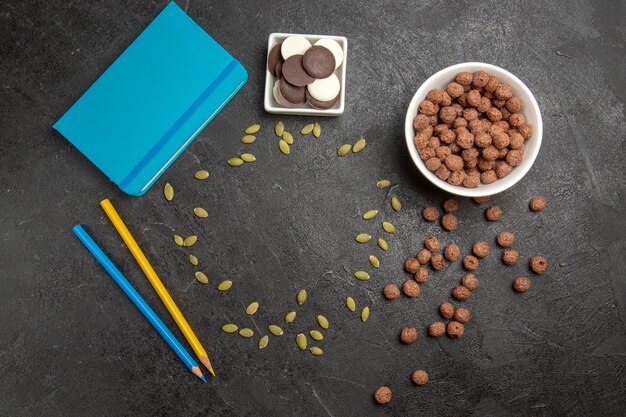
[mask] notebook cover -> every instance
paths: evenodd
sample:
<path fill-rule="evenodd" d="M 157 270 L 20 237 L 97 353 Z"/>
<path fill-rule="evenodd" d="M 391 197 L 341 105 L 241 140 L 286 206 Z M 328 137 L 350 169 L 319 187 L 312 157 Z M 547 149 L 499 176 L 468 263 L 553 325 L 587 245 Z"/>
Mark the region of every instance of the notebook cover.
<path fill-rule="evenodd" d="M 126 193 L 137 196 L 144 194 L 168 167 L 247 81 L 248 76 L 244 67 L 227 52 L 172 1 L 62 117 L 53 126 Z"/>

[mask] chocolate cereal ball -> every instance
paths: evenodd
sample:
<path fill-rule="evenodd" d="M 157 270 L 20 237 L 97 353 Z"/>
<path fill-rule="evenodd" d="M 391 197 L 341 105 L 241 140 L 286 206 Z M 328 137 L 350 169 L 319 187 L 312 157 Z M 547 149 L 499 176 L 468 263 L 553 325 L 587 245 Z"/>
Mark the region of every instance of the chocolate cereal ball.
<path fill-rule="evenodd" d="M 415 342 L 417 338 L 417 331 L 415 327 L 407 326 L 406 326 L 401 329 L 400 338 L 400 340 L 405 344 L 411 344 Z"/>
<path fill-rule="evenodd" d="M 428 249 L 422 249 L 417 255 L 417 260 L 421 265 L 425 265 L 426 264 L 430 261 L 432 254 Z M 410 273 L 416 273 L 417 269 L 414 271 Z"/>
<path fill-rule="evenodd" d="M 467 188 L 475 188 L 479 186 L 480 185 L 481 177 L 479 172 L 475 170 L 474 171 L 466 173 L 466 177 L 463 181 L 463 185 Z"/>
<path fill-rule="evenodd" d="M 439 113 L 439 117 L 442 122 L 448 124 L 450 124 L 456 119 L 457 115 L 455 108 L 454 108 L 450 106 L 445 106 L 440 109 Z M 414 118 L 414 127 L 415 125 L 415 120 Z"/>
<path fill-rule="evenodd" d="M 457 339 L 463 336 L 464 332 L 464 325 L 461 323 L 457 321 L 452 321 L 448 323 L 447 328 L 447 333 L 450 338 Z"/>
<path fill-rule="evenodd" d="M 443 208 L 446 213 L 455 213 L 460 208 L 460 204 L 459 200 L 455 199 L 447 199 L 449 200 L 445 200 L 443 204 Z"/>
<path fill-rule="evenodd" d="M 512 246 L 514 244 L 515 238 L 514 234 L 512 232 L 504 231 L 497 234 L 496 241 L 499 246 L 505 248 Z"/>
<path fill-rule="evenodd" d="M 402 289 L 405 295 L 411 298 L 414 298 L 420 295 L 420 286 L 415 280 L 411 279 L 406 281 L 405 282 L 402 287 Z"/>
<path fill-rule="evenodd" d="M 505 84 L 502 84 L 498 86 L 498 87 L 495 91 L 495 97 L 502 100 L 507 100 L 511 98 L 512 96 L 512 92 L 511 87 Z"/>
<path fill-rule="evenodd" d="M 437 207 L 433 206 L 428 206 L 423 210 L 422 214 L 423 218 L 428 221 L 436 221 L 439 217 L 439 210 Z"/>
<path fill-rule="evenodd" d="M 424 241 L 424 246 L 427 250 L 431 252 L 435 252 L 439 250 L 440 245 L 436 237 L 434 236 L 428 236 Z"/>
<path fill-rule="evenodd" d="M 416 272 L 414 276 L 414 280 L 418 283 L 423 283 L 428 281 L 429 272 L 427 271 L 429 270 L 424 267 L 420 267 L 418 271 Z"/>
<path fill-rule="evenodd" d="M 456 82 L 453 82 L 447 85 L 446 91 L 451 98 L 453 99 L 457 98 L 463 94 L 464 93 L 464 89 L 462 85 Z"/>
<path fill-rule="evenodd" d="M 443 302 L 439 307 L 439 311 L 441 315 L 444 319 L 451 319 L 453 316 L 455 310 L 453 305 L 449 302 Z"/>
<path fill-rule="evenodd" d="M 535 196 L 537 197 L 532 198 L 529 205 L 530 209 L 535 212 L 539 212 L 543 210 L 544 209 L 546 205 L 546 201 L 544 197 L 540 196 Z"/>
<path fill-rule="evenodd" d="M 505 107 L 511 113 L 517 113 L 521 111 L 522 107 L 522 103 L 520 98 L 516 96 L 514 96 L 507 100 Z"/>
<path fill-rule="evenodd" d="M 531 282 L 529 278 L 524 276 L 518 276 L 520 277 L 516 277 L 513 283 L 513 287 L 515 291 L 519 293 L 526 292 L 531 286 Z"/>
<path fill-rule="evenodd" d="M 405 270 L 409 273 L 413 274 L 417 272 L 417 271 L 421 265 L 421 263 L 418 259 L 414 258 L 409 258 L 405 261 L 404 266 Z"/>
<path fill-rule="evenodd" d="M 379 404 L 386 404 L 390 402 L 392 398 L 392 392 L 389 388 L 385 386 L 381 386 L 375 391 L 374 396 L 375 401 Z"/>
<path fill-rule="evenodd" d="M 453 243 L 452 243 L 445 248 L 444 255 L 447 260 L 451 262 L 456 260 L 460 254 L 460 250 L 459 246 Z"/>
<path fill-rule="evenodd" d="M 522 148 L 518 149 L 513 149 L 508 152 L 506 156 L 506 162 L 513 167 L 519 166 L 521 163 L 523 159 L 524 154 L 524 150 L 525 149 Z"/>
<path fill-rule="evenodd" d="M 413 126 L 416 132 L 420 132 L 424 130 L 428 125 L 429 127 L 429 117 L 422 114 L 418 114 L 414 117 L 413 122 Z M 455 113 L 455 118 L 456 116 L 456 111 Z"/>
<path fill-rule="evenodd" d="M 442 322 L 435 322 L 431 324 L 430 324 L 428 328 L 429 334 L 432 337 L 439 337 L 444 335 L 445 333 L 445 324 Z"/>
<path fill-rule="evenodd" d="M 523 137 L 525 140 L 529 139 L 532 135 L 532 125 L 527 124 L 523 124 L 517 127 L 517 128 L 519 132 Z"/>
<path fill-rule="evenodd" d="M 502 210 L 496 205 L 492 206 L 491 206 L 485 211 L 485 215 L 486 217 L 489 221 L 496 221 L 500 219 L 502 215 Z"/>
<path fill-rule="evenodd" d="M 444 181 L 445 181 L 450 177 L 451 173 L 451 172 L 443 163 L 438 170 L 435 171 L 435 175 L 440 179 Z M 437 215 L 438 217 L 438 212 Z"/>
<path fill-rule="evenodd" d="M 415 384 L 420 386 L 425 385 L 428 381 L 428 375 L 426 371 L 422 370 L 416 370 L 411 374 L 411 379 Z"/>
<path fill-rule="evenodd" d="M 443 101 L 444 97 L 443 95 L 445 91 L 437 89 L 433 89 L 431 90 L 430 90 L 426 97 L 427 100 L 435 104 L 439 104 Z"/>
<path fill-rule="evenodd" d="M 546 271 L 547 267 L 547 263 L 546 259 L 540 256 L 534 256 L 534 257 L 530 259 L 530 267 L 533 272 L 537 274 L 542 274 Z"/>
<path fill-rule="evenodd" d="M 490 251 L 490 247 L 488 243 L 484 241 L 477 241 L 473 246 L 472 251 L 474 255 L 480 258 L 483 258 L 489 255 Z"/>
<path fill-rule="evenodd" d="M 472 271 L 478 268 L 479 263 L 478 259 L 474 256 L 470 255 L 468 255 L 463 258 L 463 266 L 466 270 Z"/>
<path fill-rule="evenodd" d="M 512 249 L 507 249 L 503 252 L 502 257 L 502 262 L 506 265 L 510 266 L 515 265 L 518 261 L 519 255 L 517 251 Z"/>
<path fill-rule="evenodd" d="M 442 218 L 442 219 L 441 223 L 443 228 L 448 231 L 452 231 L 456 230 L 458 224 L 458 220 L 456 216 L 455 215 L 450 213 L 446 213 Z"/>
<path fill-rule="evenodd" d="M 437 157 L 432 157 L 434 158 L 430 158 L 425 161 L 425 165 L 428 170 L 432 172 L 434 172 L 441 167 L 442 163 L 440 159 Z"/>
<path fill-rule="evenodd" d="M 384 287 L 383 291 L 384 297 L 390 300 L 394 300 L 400 296 L 400 290 L 396 284 L 389 284 Z"/>
<path fill-rule="evenodd" d="M 452 185 L 461 185 L 466 176 L 466 173 L 462 170 L 458 170 L 460 171 L 453 171 L 450 176 L 447 180 L 448 183 Z"/>
<path fill-rule="evenodd" d="M 470 296 L 471 295 L 471 291 L 465 287 L 461 285 L 454 287 L 452 291 L 452 295 L 456 300 L 461 301 L 467 300 Z"/>
<path fill-rule="evenodd" d="M 469 273 L 462 277 L 461 283 L 464 287 L 471 291 L 475 290 L 478 286 L 478 281 L 477 277 L 473 274 Z"/>
<path fill-rule="evenodd" d="M 482 197 L 474 197 L 473 200 L 476 204 L 481 205 L 485 204 L 491 200 L 491 196 L 486 196 Z"/>
<path fill-rule="evenodd" d="M 468 72 L 461 72 L 459 73 L 458 73 L 455 79 L 456 82 L 464 86 L 466 85 L 470 85 L 472 83 L 473 79 L 473 74 Z"/>
<path fill-rule="evenodd" d="M 488 81 L 483 89 L 487 92 L 495 92 L 497 88 L 499 85 L 499 80 L 494 76 L 489 76 L 489 77 Z"/>
<path fill-rule="evenodd" d="M 464 165 L 464 161 L 463 160 L 460 156 L 456 155 L 449 155 L 445 158 L 444 162 L 447 168 L 451 171 L 457 171 L 462 169 Z M 458 139 L 457 137 L 457 141 L 458 143 Z"/>
<path fill-rule="evenodd" d="M 488 82 L 490 77 L 489 74 L 484 71 L 480 70 L 478 71 L 477 71 L 473 74 L 472 85 L 479 88 L 484 88 Z"/>
<path fill-rule="evenodd" d="M 438 253 L 437 253 L 432 256 L 431 261 L 431 265 L 434 270 L 438 271 L 442 270 L 445 266 L 445 261 L 442 255 Z"/>
<path fill-rule="evenodd" d="M 433 103 L 428 100 L 424 100 L 419 104 L 418 109 L 419 113 L 423 114 L 427 116 L 432 116 L 438 113 L 439 109 L 439 106 Z"/>
<path fill-rule="evenodd" d="M 471 315 L 469 310 L 465 308 L 461 307 L 460 307 L 456 309 L 453 317 L 455 321 L 465 324 L 470 320 Z"/>

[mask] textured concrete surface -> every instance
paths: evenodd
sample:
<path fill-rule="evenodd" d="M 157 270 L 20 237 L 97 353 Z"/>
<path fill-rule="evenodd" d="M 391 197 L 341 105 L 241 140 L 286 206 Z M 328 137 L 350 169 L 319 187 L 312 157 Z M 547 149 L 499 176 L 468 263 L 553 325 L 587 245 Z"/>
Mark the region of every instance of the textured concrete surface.
<path fill-rule="evenodd" d="M 491 416 L 620 415 L 626 405 L 626 275 L 624 67 L 624 2 L 615 1 L 536 1 L 445 2 L 441 1 L 325 2 L 180 1 L 181 7 L 246 66 L 251 80 L 144 198 L 123 196 L 79 153 L 50 127 L 166 4 L 160 1 L 91 1 L 4 1 L 0 6 L 0 283 L 0 416 L 78 416 L 173 415 L 270 416 L 459 415 Z M 463 201 L 458 232 L 446 233 L 419 218 L 425 204 L 439 204 L 446 196 L 427 185 L 413 166 L 404 147 L 402 126 L 406 105 L 421 82 L 442 67 L 469 60 L 492 62 L 517 74 L 536 95 L 544 115 L 544 144 L 534 168 L 517 186 L 495 199 L 505 212 L 502 222 L 488 224 L 472 201 Z M 274 31 L 346 35 L 350 41 L 346 112 L 340 119 L 323 119 L 321 139 L 297 137 L 291 156 L 281 156 L 270 127 L 280 119 L 294 132 L 311 119 L 268 115 L 262 109 L 266 39 Z M 70 232 L 72 225 L 82 222 L 168 324 L 179 333 L 97 204 L 103 197 L 111 197 L 212 356 L 219 376 L 204 386 L 194 379 Z M 477 238 L 491 241 L 502 228 L 516 231 L 521 263 L 505 269 L 496 250 L 477 270 L 481 286 L 466 304 L 474 314 L 462 340 L 427 339 L 424 326 L 438 318 L 437 309 L 462 274 L 458 262 L 431 277 L 418 299 L 386 302 L 379 292 L 385 283 L 405 280 L 402 264 L 432 232 L 444 242 L 457 242 L 466 253 Z M 392 249 L 384 254 L 373 245 L 357 246 L 352 239 L 360 230 L 380 234 L 379 224 L 361 221 L 361 213 L 374 207 L 397 226 L 398 234 L 389 238 Z M 318 312 L 332 321 L 319 358 L 295 349 L 294 335 L 314 327 Z M 256 348 L 259 334 L 295 307 L 295 292 L 306 287 L 310 297 L 282 338 L 272 337 L 266 350 Z M 527 273 L 526 260 L 537 253 L 548 257 L 549 273 L 533 279 L 533 289 L 524 295 L 513 294 L 510 281 L 518 274 Z M 342 159 L 335 157 L 336 146 L 362 136 L 369 140 L 365 152 Z M 382 264 L 368 283 L 357 282 L 350 274 L 366 266 L 369 253 L 378 254 Z M 343 306 L 347 294 L 373 310 L 365 325 Z M 225 321 L 252 327 L 258 334 L 251 341 L 218 330 Z M 258 121 L 265 127 L 256 143 L 246 148 L 238 140 L 244 127 Z M 212 283 L 206 287 L 195 282 L 187 254 L 197 254 Z M 224 161 L 246 149 L 258 155 L 257 163 L 232 170 Z M 417 344 L 400 346 L 396 334 L 407 323 L 421 329 Z M 383 408 L 372 403 L 372 391 L 385 384 L 394 390 L 393 403 Z M 191 251 L 172 244 L 172 234 L 199 234 L 200 240 Z M 548 197 L 549 208 L 539 215 L 528 212 L 527 203 L 536 193 Z M 419 389 L 408 378 L 416 367 L 429 370 L 431 383 Z M 167 204 L 160 191 L 167 180 L 177 189 L 176 201 Z M 390 211 L 387 198 L 395 192 L 405 204 L 400 214 Z M 230 293 L 219 293 L 214 287 L 226 276 L 235 282 Z M 198 167 L 211 170 L 211 179 L 201 183 L 191 177 Z M 209 209 L 210 218 L 199 222 L 190 211 L 197 205 Z M 391 191 L 377 190 L 372 184 L 383 177 L 397 184 Z M 254 299 L 262 304 L 252 319 L 242 311 Z"/>

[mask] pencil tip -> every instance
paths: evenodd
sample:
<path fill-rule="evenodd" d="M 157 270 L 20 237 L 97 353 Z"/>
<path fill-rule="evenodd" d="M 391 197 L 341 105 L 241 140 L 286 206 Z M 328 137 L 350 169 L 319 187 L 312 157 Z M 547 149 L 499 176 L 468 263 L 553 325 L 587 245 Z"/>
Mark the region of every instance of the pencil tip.
<path fill-rule="evenodd" d="M 205 384 L 207 382 L 206 378 L 203 376 L 200 378 Z"/>
<path fill-rule="evenodd" d="M 213 368 L 211 368 L 213 367 L 209 368 L 209 371 L 213 377 L 216 377 L 216 374 Z"/>
<path fill-rule="evenodd" d="M 216 375 L 214 371 L 211 363 L 208 357 L 204 356 L 202 357 L 200 357 L 200 361 L 212 375 L 213 376 L 215 377 Z"/>

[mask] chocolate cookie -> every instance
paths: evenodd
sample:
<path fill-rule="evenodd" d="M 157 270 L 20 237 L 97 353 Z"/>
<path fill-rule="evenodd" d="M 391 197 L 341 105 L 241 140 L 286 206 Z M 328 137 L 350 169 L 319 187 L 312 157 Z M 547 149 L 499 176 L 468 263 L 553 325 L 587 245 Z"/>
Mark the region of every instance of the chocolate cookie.
<path fill-rule="evenodd" d="M 303 66 L 303 55 L 293 55 L 286 59 L 282 67 L 282 72 L 283 78 L 287 80 L 291 84 L 297 87 L 303 87 L 316 80 L 308 74 L 305 70 Z M 304 92 L 302 94 L 304 97 Z"/>
<path fill-rule="evenodd" d="M 275 69 L 275 74 L 278 79 L 282 78 L 282 67 L 284 63 L 284 60 L 280 59 L 278 62 Z"/>
<path fill-rule="evenodd" d="M 303 57 L 303 66 L 306 72 L 311 76 L 315 78 L 325 78 L 331 75 L 335 68 L 335 59 L 333 53 L 328 49 L 322 46 L 313 46 L 306 51 Z"/>
<path fill-rule="evenodd" d="M 313 98 L 307 90 L 306 95 L 307 102 L 313 107 L 317 109 L 323 110 L 331 108 L 335 106 L 335 105 L 338 101 L 340 97 L 339 93 L 334 99 L 333 99 L 329 101 L 320 101 Z"/>
<path fill-rule="evenodd" d="M 280 81 L 278 91 L 280 96 L 281 96 L 288 102 L 297 105 L 302 105 L 305 101 L 305 87 L 301 87 L 295 86 L 290 83 L 283 77 Z"/>
<path fill-rule="evenodd" d="M 268 60 L 268 69 L 272 75 L 277 76 L 276 68 L 278 63 L 282 60 L 281 51 L 282 42 L 274 46 L 269 53 L 267 60 Z"/>

